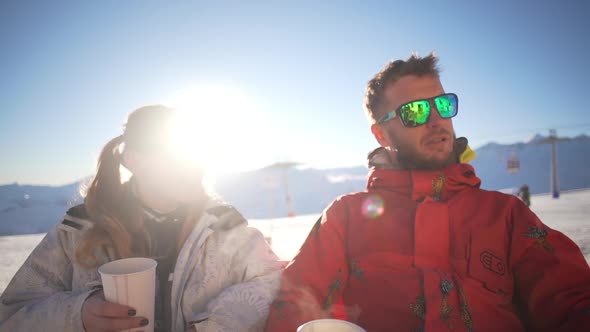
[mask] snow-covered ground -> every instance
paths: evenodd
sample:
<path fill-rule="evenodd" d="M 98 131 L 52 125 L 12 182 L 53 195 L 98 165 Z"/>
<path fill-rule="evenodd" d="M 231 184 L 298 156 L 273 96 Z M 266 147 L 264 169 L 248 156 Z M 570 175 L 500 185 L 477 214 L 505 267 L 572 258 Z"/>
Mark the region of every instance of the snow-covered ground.
<path fill-rule="evenodd" d="M 573 190 L 566 193 L 562 193 L 560 199 L 553 199 L 550 194 L 532 196 L 531 208 L 545 224 L 552 228 L 560 231 L 572 239 L 580 247 L 588 262 L 590 263 L 590 189 Z"/>
<path fill-rule="evenodd" d="M 533 196 L 531 208 L 541 219 L 547 225 L 562 232 L 574 240 L 580 247 L 588 262 L 590 262 L 590 189 L 563 192 L 557 201 L 547 194 Z M 258 228 L 268 237 L 272 237 L 272 247 L 276 254 L 283 260 L 290 260 L 297 252 L 313 225 L 319 217 L 320 213 L 316 214 L 287 218 L 267 220 L 251 220 L 250 224 Z M 45 234 L 36 234 L 34 235 L 25 235 L 0 237 L 0 293 L 4 290 L 13 275 L 32 250 L 39 242 Z"/>

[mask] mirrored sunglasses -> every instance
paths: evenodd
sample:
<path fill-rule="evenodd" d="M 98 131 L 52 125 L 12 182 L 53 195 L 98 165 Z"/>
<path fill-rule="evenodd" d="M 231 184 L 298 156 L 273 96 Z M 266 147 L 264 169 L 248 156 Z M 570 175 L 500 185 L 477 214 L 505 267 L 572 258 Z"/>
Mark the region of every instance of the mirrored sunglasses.
<path fill-rule="evenodd" d="M 386 114 L 376 122 L 380 124 L 400 116 L 402 123 L 405 127 L 416 127 L 427 123 L 431 114 L 432 105 L 434 105 L 442 119 L 448 119 L 457 115 L 458 109 L 458 98 L 456 94 L 452 93 L 447 93 L 445 94 L 426 99 L 415 100 L 401 105 L 397 109 Z"/>

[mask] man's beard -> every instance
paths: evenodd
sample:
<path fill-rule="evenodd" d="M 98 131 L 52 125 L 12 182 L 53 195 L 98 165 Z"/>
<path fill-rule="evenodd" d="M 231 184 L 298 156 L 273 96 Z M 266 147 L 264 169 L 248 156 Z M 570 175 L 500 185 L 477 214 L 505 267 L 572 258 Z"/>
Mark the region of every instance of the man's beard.
<path fill-rule="evenodd" d="M 400 165 L 405 169 L 435 170 L 444 168 L 456 162 L 456 159 L 454 149 L 454 144 L 456 136 L 453 133 L 453 150 L 450 151 L 447 157 L 441 160 L 439 159 L 431 159 L 423 156 L 414 148 L 402 140 L 398 139 L 395 140 L 396 144 L 395 148 L 397 151 L 395 154 Z"/>

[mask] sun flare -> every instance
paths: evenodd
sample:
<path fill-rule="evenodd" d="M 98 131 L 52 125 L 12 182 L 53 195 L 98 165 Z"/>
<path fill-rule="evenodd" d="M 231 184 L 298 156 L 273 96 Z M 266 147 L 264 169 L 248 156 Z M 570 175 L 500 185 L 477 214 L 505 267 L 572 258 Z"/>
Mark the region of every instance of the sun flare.
<path fill-rule="evenodd" d="M 184 162 L 195 164 L 205 169 L 209 173 L 216 174 L 247 170 L 261 167 L 270 162 L 267 157 L 270 139 L 263 114 L 254 100 L 241 90 L 227 85 L 208 85 L 204 86 L 194 86 L 180 92 L 171 98 L 165 104 L 174 108 L 179 112 L 171 129 L 170 141 L 173 152 Z"/>

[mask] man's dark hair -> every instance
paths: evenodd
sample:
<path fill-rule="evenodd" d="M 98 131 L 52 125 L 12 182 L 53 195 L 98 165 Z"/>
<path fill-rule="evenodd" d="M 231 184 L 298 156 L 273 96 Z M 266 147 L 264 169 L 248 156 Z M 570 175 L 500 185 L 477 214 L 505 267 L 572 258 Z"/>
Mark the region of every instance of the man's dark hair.
<path fill-rule="evenodd" d="M 380 116 L 386 112 L 382 110 L 384 103 L 384 89 L 395 82 L 402 77 L 410 75 L 421 76 L 431 75 L 439 78 L 439 69 L 437 65 L 438 58 L 432 53 L 424 57 L 413 54 L 406 60 L 399 60 L 391 61 L 368 82 L 364 99 L 364 107 L 370 122 L 375 124 Z"/>

